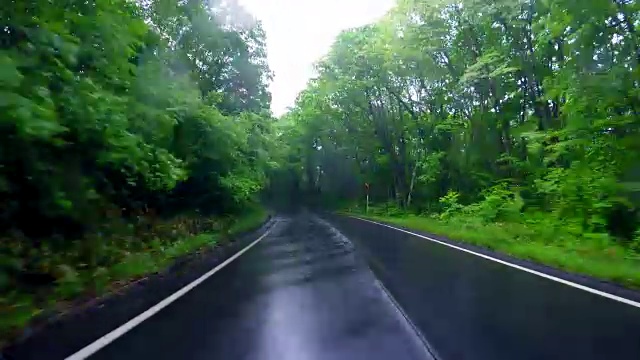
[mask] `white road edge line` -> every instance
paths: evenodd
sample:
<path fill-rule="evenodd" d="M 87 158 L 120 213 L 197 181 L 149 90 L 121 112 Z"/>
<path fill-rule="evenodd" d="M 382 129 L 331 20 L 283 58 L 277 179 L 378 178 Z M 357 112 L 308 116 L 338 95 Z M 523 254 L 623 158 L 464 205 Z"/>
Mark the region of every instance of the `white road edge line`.
<path fill-rule="evenodd" d="M 406 230 L 382 223 L 358 217 L 352 216 L 352 218 L 386 227 L 415 236 L 458 250 L 492 261 L 526 272 L 554 281 L 588 292 L 639 308 L 640 308 L 640 302 L 635 301 L 602 291 L 553 276 L 499 259 L 473 251 L 451 244 L 426 236 L 411 232 Z"/>
<path fill-rule="evenodd" d="M 110 332 L 96 340 L 92 343 L 66 358 L 66 360 L 83 360 L 94 354 L 109 344 L 166 307 L 206 280 L 217 272 L 249 250 L 269 234 L 277 223 L 276 222 L 262 235 L 250 244 L 235 254 L 225 261 L 187 285 L 142 313 Z"/>

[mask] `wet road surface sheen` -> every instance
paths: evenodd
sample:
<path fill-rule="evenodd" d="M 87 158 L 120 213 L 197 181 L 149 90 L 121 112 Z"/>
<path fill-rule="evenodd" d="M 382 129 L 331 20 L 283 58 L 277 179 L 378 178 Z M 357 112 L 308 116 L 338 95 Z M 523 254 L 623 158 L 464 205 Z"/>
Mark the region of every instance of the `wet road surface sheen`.
<path fill-rule="evenodd" d="M 91 359 L 275 359 L 283 360 L 348 359 L 432 359 L 427 349 L 414 330 L 388 296 L 364 262 L 356 256 L 352 243 L 324 221 L 310 215 L 303 214 L 295 217 L 281 217 L 268 235 L 252 249 L 174 303 L 94 355 Z"/>
<path fill-rule="evenodd" d="M 499 360 L 578 359 L 582 360 L 621 359 L 640 360 L 640 308 L 623 303 L 517 269 L 391 228 L 348 217 L 330 216 L 329 220 L 357 246 L 359 254 L 368 260 L 374 272 L 428 341 L 430 348 L 442 359 Z M 577 275 L 565 274 L 572 281 L 580 281 Z M 599 286 L 595 280 L 586 286 Z"/>

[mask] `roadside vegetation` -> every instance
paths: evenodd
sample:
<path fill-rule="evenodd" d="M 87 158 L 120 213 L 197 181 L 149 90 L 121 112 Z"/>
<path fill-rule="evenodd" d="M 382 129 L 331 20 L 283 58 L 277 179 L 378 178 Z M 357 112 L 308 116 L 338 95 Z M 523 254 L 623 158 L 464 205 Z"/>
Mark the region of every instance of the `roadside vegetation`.
<path fill-rule="evenodd" d="M 8 338 L 36 316 L 64 308 L 80 296 L 95 296 L 169 266 L 177 257 L 220 242 L 263 221 L 265 214 L 257 204 L 261 199 L 280 205 L 299 204 L 363 212 L 367 193 L 372 205 L 367 216 L 446 236 L 517 256 L 636 287 L 640 286 L 640 34 L 640 2 L 624 0 L 495 0 L 402 0 L 379 22 L 343 32 L 316 68 L 317 72 L 289 112 L 277 120 L 271 115 L 264 30 L 236 1 L 101 0 L 97 1 L 12 0 L 0 10 L 3 25 L 0 29 L 0 338 Z"/>
<path fill-rule="evenodd" d="M 636 249 L 625 246 L 605 233 L 587 233 L 579 226 L 556 221 L 542 214 L 529 214 L 519 221 L 509 220 L 486 221 L 474 214 L 476 210 L 474 206 L 455 214 L 414 214 L 401 211 L 393 207 L 370 207 L 368 214 L 362 208 L 354 207 L 341 210 L 341 214 L 360 217 L 446 237 L 451 240 L 471 244 L 519 258 L 550 266 L 570 272 L 594 277 L 640 290 L 640 254 Z"/>
<path fill-rule="evenodd" d="M 11 1 L 0 9 L 0 147 L 0 338 L 7 339 L 36 316 L 67 307 L 66 302 L 85 296 L 95 296 L 169 266 L 177 257 L 227 240 L 231 234 L 247 230 L 263 221 L 266 213 L 257 205 L 259 192 L 267 185 L 267 175 L 275 165 L 268 155 L 276 147 L 267 85 L 269 78 L 262 26 L 233 2 L 212 1 L 48 1 Z"/>
<path fill-rule="evenodd" d="M 290 145 L 289 166 L 279 171 L 280 179 L 313 204 L 363 213 L 367 192 L 371 202 L 369 217 L 461 240 L 519 257 L 640 288 L 640 239 L 638 209 L 640 202 L 640 3 L 626 0 L 559 1 L 503 0 L 490 2 L 473 0 L 439 1 L 400 0 L 395 8 L 377 23 L 343 32 L 317 66 L 318 75 L 299 96 L 295 105 L 283 119 L 283 136 Z"/>
<path fill-rule="evenodd" d="M 42 256 L 46 256 L 46 265 L 54 270 L 55 281 L 50 284 L 35 284 L 23 285 L 7 291 L 0 300 L 0 344 L 16 335 L 17 331 L 35 319 L 45 320 L 49 316 L 61 314 L 82 303 L 121 289 L 132 283 L 168 269 L 177 260 L 187 255 L 193 255 L 226 243 L 238 234 L 255 229 L 265 222 L 268 214 L 264 209 L 257 207 L 245 213 L 222 221 L 210 218 L 176 217 L 169 221 L 158 223 L 145 234 L 153 239 L 143 242 L 139 235 L 122 233 L 109 239 L 104 250 L 110 256 L 97 267 L 82 266 L 81 250 L 60 254 L 55 254 L 45 250 Z"/>

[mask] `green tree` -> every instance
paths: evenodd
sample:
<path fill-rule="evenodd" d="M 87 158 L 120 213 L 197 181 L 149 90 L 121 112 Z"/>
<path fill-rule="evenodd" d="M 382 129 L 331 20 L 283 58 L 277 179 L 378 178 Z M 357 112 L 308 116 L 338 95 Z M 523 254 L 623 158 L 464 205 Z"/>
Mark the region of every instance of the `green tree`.
<path fill-rule="evenodd" d="M 638 145 L 639 53 L 637 27 L 639 12 L 637 2 L 600 0 L 587 3 L 578 1 L 502 0 L 489 4 L 478 0 L 444 1 L 425 1 L 403 0 L 379 22 L 340 34 L 328 55 L 317 64 L 318 77 L 310 82 L 286 118 L 290 125 L 287 140 L 307 173 L 300 173 L 302 185 L 320 192 L 320 198 L 361 199 L 363 182 L 371 182 L 373 200 L 417 211 L 443 211 L 440 199 L 453 191 L 463 206 L 486 199 L 499 187 L 524 200 L 521 211 L 554 213 L 554 217 L 579 224 L 584 231 L 608 231 L 617 236 L 631 238 L 637 222 L 635 215 Z M 350 191 L 340 192 L 344 182 L 350 182 Z"/>
<path fill-rule="evenodd" d="M 50 262 L 42 252 L 54 251 L 50 258 L 63 254 L 78 254 L 77 263 L 94 266 L 107 260 L 102 250 L 113 240 L 99 237 L 117 232 L 123 223 L 137 226 L 155 216 L 167 219 L 177 216 L 215 215 L 230 216 L 242 211 L 257 199 L 273 166 L 271 151 L 276 145 L 267 87 L 271 74 L 267 65 L 263 31 L 260 23 L 229 2 L 147 0 L 138 2 L 123 0 L 69 1 L 12 1 L 0 10 L 3 27 L 0 31 L 0 224 L 0 236 L 9 240 L 0 243 L 0 259 L 18 257 L 22 273 L 53 272 L 42 261 Z M 123 250 L 131 246 L 145 247 L 146 238 L 130 240 L 141 244 L 118 244 Z"/>

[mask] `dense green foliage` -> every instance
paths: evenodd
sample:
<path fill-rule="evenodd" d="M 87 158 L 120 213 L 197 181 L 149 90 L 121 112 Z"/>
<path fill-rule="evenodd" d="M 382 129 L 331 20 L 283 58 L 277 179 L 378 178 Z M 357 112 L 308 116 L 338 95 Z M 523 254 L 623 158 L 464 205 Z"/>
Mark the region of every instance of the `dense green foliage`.
<path fill-rule="evenodd" d="M 298 202 L 304 198 L 314 205 L 363 207 L 366 182 L 378 216 L 403 215 L 396 221 L 566 268 L 638 285 L 640 242 L 638 227 L 640 157 L 640 4 L 633 0 L 401 0 L 380 22 L 343 32 L 317 68 L 318 75 L 299 96 L 293 109 L 276 123 L 270 114 L 269 73 L 262 26 L 231 0 L 55 0 L 12 1 L 0 9 L 0 316 L 0 337 L 59 300 L 73 298 L 90 289 L 99 294 L 115 280 L 125 281 L 161 268 L 176 257 L 220 239 L 194 234 L 243 230 L 265 217 L 253 204 L 264 187 L 271 201 Z M 249 207 L 255 210 L 233 225 L 232 220 Z"/>
<path fill-rule="evenodd" d="M 366 182 L 370 184 L 373 203 L 386 203 L 388 211 L 424 213 L 441 220 L 464 219 L 478 223 L 517 223 L 558 232 L 569 231 L 575 241 L 621 244 L 632 258 L 640 246 L 637 230 L 637 186 L 640 175 L 640 42 L 640 3 L 627 0 L 502 0 L 489 2 L 476 0 L 403 0 L 380 22 L 341 33 L 328 55 L 317 66 L 318 73 L 283 120 L 283 137 L 291 144 L 290 166 L 278 175 L 293 184 L 316 203 L 363 202 Z M 552 241 L 564 242 L 561 235 Z M 553 236 L 540 236 L 550 242 Z"/>
<path fill-rule="evenodd" d="M 272 144 L 272 119 L 267 84 L 272 74 L 266 64 L 265 35 L 260 25 L 232 1 L 172 0 L 12 1 L 0 8 L 0 230 L 0 289 L 2 296 L 0 316 L 17 311 L 15 297 L 48 286 L 71 283 L 77 286 L 104 278 L 110 267 L 138 250 L 173 246 L 172 242 L 199 231 L 214 230 L 227 223 L 226 218 L 236 215 L 256 200 L 270 166 L 267 155 Z M 30 299 L 20 300 L 28 312 L 33 310 Z"/>

